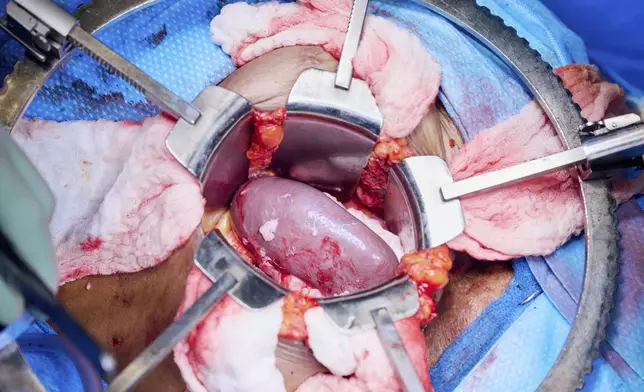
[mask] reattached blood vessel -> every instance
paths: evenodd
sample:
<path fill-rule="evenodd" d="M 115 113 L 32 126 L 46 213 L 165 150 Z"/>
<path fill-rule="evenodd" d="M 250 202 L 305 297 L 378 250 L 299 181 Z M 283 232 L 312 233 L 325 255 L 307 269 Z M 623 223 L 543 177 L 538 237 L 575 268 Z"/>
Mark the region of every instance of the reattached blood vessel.
<path fill-rule="evenodd" d="M 388 244 L 364 224 L 320 191 L 303 183 L 276 177 L 262 177 L 250 181 L 240 188 L 231 205 L 232 226 L 244 245 L 252 248 L 255 254 L 270 261 L 287 272 L 299 278 L 309 285 L 320 290 L 324 296 L 367 289 L 386 282 L 391 279 L 398 264 L 398 259 Z M 273 232 L 268 235 L 260 230 L 266 227 L 267 222 L 272 222 Z"/>
<path fill-rule="evenodd" d="M 369 158 L 367 166 L 363 170 L 359 184 L 356 190 L 357 195 L 359 199 L 365 206 L 379 210 L 384 207 L 384 199 L 388 182 L 389 171 L 392 166 L 415 154 L 412 149 L 408 147 L 406 139 L 380 139 L 377 143 Z"/>

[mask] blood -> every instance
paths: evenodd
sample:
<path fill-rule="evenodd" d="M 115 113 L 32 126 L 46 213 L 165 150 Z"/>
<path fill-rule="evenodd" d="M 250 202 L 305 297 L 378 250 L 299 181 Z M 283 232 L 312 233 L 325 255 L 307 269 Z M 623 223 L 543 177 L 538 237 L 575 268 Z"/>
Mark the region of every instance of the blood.
<path fill-rule="evenodd" d="M 143 122 L 139 121 L 125 120 L 120 121 L 125 125 L 128 126 L 139 126 L 143 124 Z"/>
<path fill-rule="evenodd" d="M 80 245 L 80 249 L 85 252 L 91 252 L 97 250 L 101 247 L 103 241 L 100 238 L 96 237 L 88 236 Z"/>
<path fill-rule="evenodd" d="M 162 112 L 158 115 L 161 117 L 167 120 L 173 122 L 171 123 L 176 123 L 177 119 L 174 116 L 167 112 Z"/>
<path fill-rule="evenodd" d="M 384 206 L 384 199 L 388 183 L 389 173 L 390 168 L 404 159 L 414 155 L 413 150 L 409 147 L 406 139 L 380 139 L 377 143 L 370 155 L 367 165 L 363 170 L 357 190 L 358 199 L 366 206 L 380 211 Z"/>
<path fill-rule="evenodd" d="M 131 298 L 121 298 L 120 300 L 123 305 L 127 308 L 131 306 L 132 300 L 131 302 Z"/>
<path fill-rule="evenodd" d="M 145 38 L 145 40 L 151 48 L 155 48 L 159 46 L 165 39 L 167 36 L 167 27 L 165 23 L 162 28 L 158 32 L 154 33 L 149 36 Z"/>
<path fill-rule="evenodd" d="M 429 284 L 429 283 L 421 281 L 417 282 L 416 281 L 417 286 L 417 290 L 420 296 L 430 296 L 436 291 L 434 286 Z"/>
<path fill-rule="evenodd" d="M 358 197 L 354 194 L 350 200 L 345 203 L 343 203 L 345 208 L 349 209 L 352 208 L 360 211 L 364 213 L 370 218 L 381 219 L 381 217 L 375 212 L 370 209 L 364 204 L 361 201 Z"/>
<path fill-rule="evenodd" d="M 121 346 L 124 342 L 124 338 L 123 337 L 118 335 L 114 335 L 112 338 L 112 347 L 117 348 Z"/>
<path fill-rule="evenodd" d="M 95 89 L 85 82 L 79 79 L 76 79 L 71 83 L 72 89 L 89 95 L 93 95 L 95 93 Z"/>
<path fill-rule="evenodd" d="M 137 102 L 126 102 L 122 93 L 114 93 L 101 96 L 97 96 L 96 89 L 83 81 L 75 78 L 68 86 L 66 83 L 50 86 L 43 86 L 43 99 L 55 105 L 59 106 L 68 100 L 70 96 L 78 97 L 75 99 L 80 102 L 84 102 L 87 107 L 94 108 L 100 107 L 104 110 L 108 110 L 105 106 L 110 106 L 109 110 L 124 112 L 134 108 L 138 113 L 143 113 L 147 115 L 154 115 L 158 110 L 157 106 L 149 101 Z M 100 66 L 97 68 L 103 80 L 107 80 L 105 75 L 110 73 Z M 72 76 L 63 72 L 62 74 L 64 78 L 72 78 Z"/>
<path fill-rule="evenodd" d="M 340 257 L 341 256 L 341 252 L 340 247 L 333 239 L 328 236 L 325 236 L 322 241 L 324 252 L 327 256 L 334 260 Z"/>
<path fill-rule="evenodd" d="M 345 258 L 343 259 L 340 245 L 334 240 L 328 236 L 324 236 L 322 240 L 322 245 L 319 251 L 311 250 L 307 250 L 310 254 L 312 263 L 330 263 L 333 267 L 331 270 L 319 269 L 316 275 L 317 281 L 317 287 L 323 294 L 328 295 L 332 293 L 328 289 L 343 282 L 336 282 L 341 278 L 334 272 L 340 268 L 349 269 L 354 275 L 358 275 L 354 264 L 350 262 Z M 359 289 L 364 289 L 369 288 L 362 282 L 355 282 Z M 346 290 L 346 287 L 340 286 L 342 290 Z"/>
<path fill-rule="evenodd" d="M 329 287 L 335 283 L 335 278 L 336 278 L 335 274 L 331 271 L 324 270 L 322 269 L 318 269 L 315 275 L 316 279 L 316 286 L 323 294 L 328 295 L 329 293 Z"/>
<path fill-rule="evenodd" d="M 100 95 L 98 97 L 98 103 L 101 104 L 117 103 L 122 102 L 124 101 L 124 97 L 122 93 L 118 92 L 117 93 L 113 93 Z"/>
<path fill-rule="evenodd" d="M 69 281 L 77 279 L 90 274 L 90 268 L 84 267 L 79 267 L 66 274 L 61 275 L 61 280 L 64 281 Z"/>

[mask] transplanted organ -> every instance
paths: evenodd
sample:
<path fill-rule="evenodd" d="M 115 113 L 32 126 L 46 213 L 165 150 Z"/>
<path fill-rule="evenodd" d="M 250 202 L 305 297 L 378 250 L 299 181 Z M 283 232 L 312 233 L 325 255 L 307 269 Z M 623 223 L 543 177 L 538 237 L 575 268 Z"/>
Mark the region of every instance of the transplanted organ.
<path fill-rule="evenodd" d="M 333 374 L 312 376 L 300 388 L 304 390 L 317 390 L 335 383 L 344 387 L 356 387 L 358 391 L 381 391 L 400 390 L 400 384 L 374 330 L 349 335 L 336 328 L 317 305 L 316 297 L 348 293 L 369 288 L 403 274 L 418 279 L 419 309 L 416 315 L 397 322 L 398 329 L 419 377 L 426 389 L 430 388 L 425 355 L 426 346 L 419 326 L 436 316 L 433 295 L 446 284 L 451 261 L 447 248 L 443 247 L 431 252 L 412 252 L 404 257 L 400 239 L 388 230 L 379 217 L 353 200 L 347 203 L 348 208 L 333 197 L 303 183 L 272 176 L 266 162 L 270 162 L 270 154 L 262 156 L 262 171 L 238 190 L 227 213 L 222 216 L 216 227 L 247 262 L 255 266 L 278 283 L 291 290 L 276 306 L 281 308 L 281 319 L 274 319 L 270 311 L 261 311 L 272 336 L 256 352 L 242 350 L 243 355 L 254 355 L 246 361 L 255 368 L 254 377 L 239 379 L 231 375 L 243 372 L 242 368 L 232 370 L 217 359 L 228 355 L 227 345 L 212 342 L 239 340 L 238 331 L 227 327 L 219 318 L 231 312 L 240 312 L 235 302 L 225 301 L 205 321 L 207 329 L 199 328 L 175 348 L 175 358 L 191 390 L 219 391 L 223 384 L 235 383 L 238 391 L 251 391 L 259 385 L 279 385 L 282 377 L 274 371 L 274 333 L 284 339 L 304 341 L 310 347 L 315 358 Z M 195 269 L 187 283 L 185 301 L 181 309 L 186 309 L 209 282 L 201 272 Z M 271 118 L 271 112 L 255 116 L 255 141 L 264 124 L 262 119 Z M 240 316 L 232 316 L 240 323 L 251 323 L 250 319 Z M 397 262 L 402 255 L 404 263 Z M 243 332 L 248 326 L 240 325 Z"/>
<path fill-rule="evenodd" d="M 321 192 L 303 183 L 276 177 L 265 177 L 249 181 L 236 193 L 231 206 L 231 214 L 234 229 L 238 236 L 262 258 L 268 258 L 281 268 L 319 290 L 326 295 L 368 289 L 391 279 L 398 264 L 397 257 L 388 244 L 363 223 Z"/>

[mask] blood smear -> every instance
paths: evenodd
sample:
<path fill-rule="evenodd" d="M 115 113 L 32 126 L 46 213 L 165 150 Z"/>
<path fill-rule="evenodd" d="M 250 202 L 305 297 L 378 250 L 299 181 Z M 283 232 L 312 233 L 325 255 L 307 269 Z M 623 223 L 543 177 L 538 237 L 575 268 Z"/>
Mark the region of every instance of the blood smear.
<path fill-rule="evenodd" d="M 102 244 L 102 240 L 100 238 L 88 236 L 86 240 L 81 243 L 80 246 L 81 250 L 85 252 L 90 252 L 99 249 Z"/>

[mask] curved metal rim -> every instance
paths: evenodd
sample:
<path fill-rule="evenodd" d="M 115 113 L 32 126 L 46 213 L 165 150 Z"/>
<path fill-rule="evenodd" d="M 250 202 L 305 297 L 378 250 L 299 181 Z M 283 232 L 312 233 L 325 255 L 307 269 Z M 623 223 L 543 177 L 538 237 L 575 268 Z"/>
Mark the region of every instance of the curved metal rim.
<path fill-rule="evenodd" d="M 592 362 L 599 354 L 599 345 L 604 340 L 610 317 L 617 280 L 619 251 L 618 246 L 619 235 L 616 227 L 617 219 L 615 215 L 616 205 L 610 194 L 610 183 L 603 179 L 583 182 L 580 178 L 580 191 L 584 203 L 586 220 L 585 224 L 586 258 L 583 288 L 574 322 L 564 345 L 553 366 L 539 387 L 537 391 L 568 391 L 583 388 L 585 375 L 592 371 Z M 433 10 L 467 31 L 502 59 L 523 81 L 550 119 L 564 144 L 569 148 L 580 146 L 578 127 L 583 123 L 578 106 L 572 102 L 571 95 L 562 85 L 560 78 L 553 73 L 552 67 L 545 62 L 537 51 L 533 50 L 525 39 L 519 37 L 515 29 L 505 24 L 503 20 L 484 7 L 480 6 L 473 0 L 412 0 Z"/>
<path fill-rule="evenodd" d="M 539 387 L 538 391 L 557 391 L 581 389 L 585 375 L 592 370 L 592 361 L 599 355 L 599 344 L 603 341 L 613 305 L 613 297 L 616 287 L 619 251 L 617 247 L 619 236 L 616 228 L 615 203 L 610 194 L 610 184 L 605 180 L 581 182 L 580 188 L 585 207 L 586 265 L 581 298 L 575 320 L 565 344 L 552 368 Z M 563 88 L 559 79 L 552 73 L 552 69 L 528 43 L 489 10 L 476 4 L 474 0 L 411 0 L 433 10 L 464 29 L 495 53 L 523 80 L 552 122 L 565 145 L 570 148 L 581 144 L 576 129 L 583 123 L 578 107 L 571 100 L 569 92 Z M 13 73 L 6 77 L 4 90 L 0 92 L 0 121 L 11 129 L 46 80 L 69 56 L 44 67 L 28 59 L 18 62 Z M 156 3 L 161 0 L 95 0 L 92 4 L 79 10 L 78 14 L 81 25 L 88 31 L 93 33 L 133 11 Z"/>
<path fill-rule="evenodd" d="M 72 50 L 59 60 L 51 61 L 46 64 L 39 63 L 27 57 L 15 64 L 13 72 L 6 76 L 3 86 L 0 90 L 0 123 L 6 126 L 11 132 L 16 123 L 23 115 L 29 105 L 46 82 L 56 70 L 68 61 L 71 56 Z M 89 4 L 81 5 L 75 14 L 84 30 L 90 33 L 95 33 L 124 17 L 130 13 L 153 5 L 164 0 L 96 0 Z"/>

